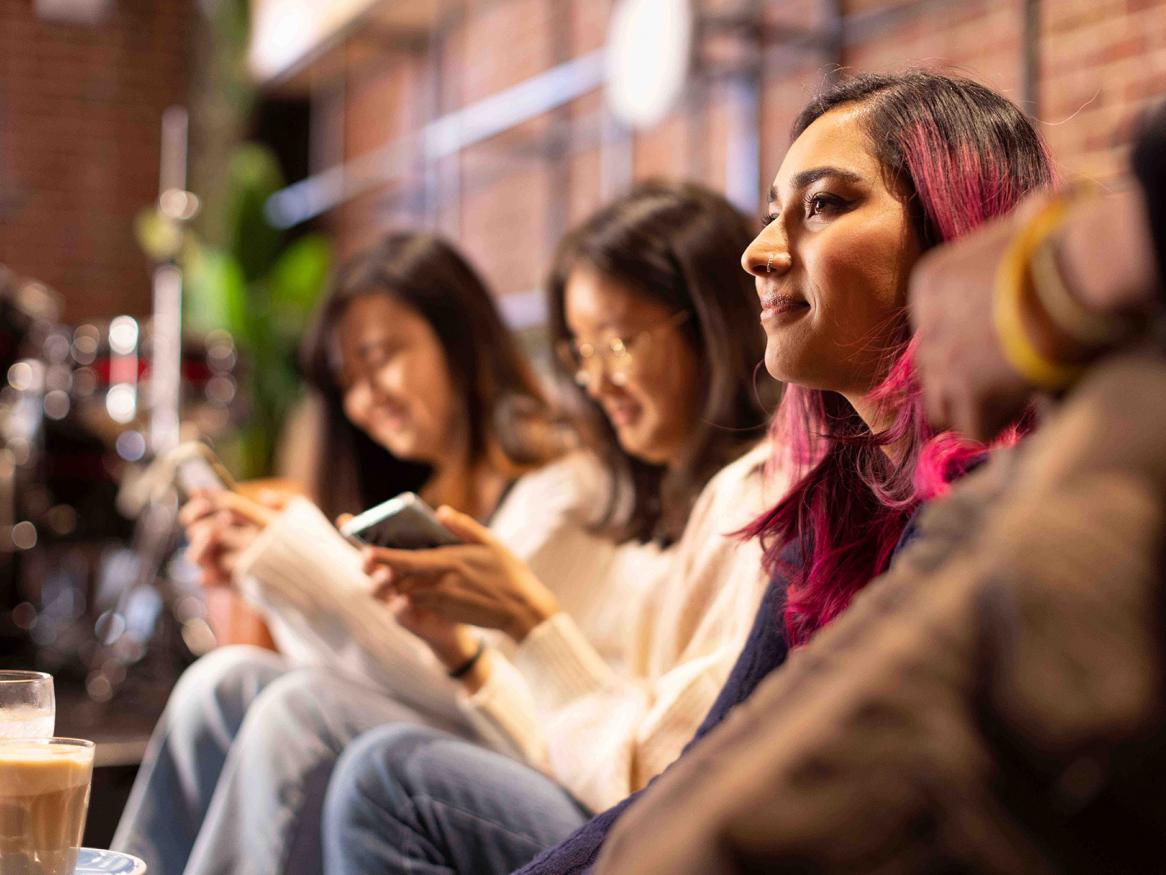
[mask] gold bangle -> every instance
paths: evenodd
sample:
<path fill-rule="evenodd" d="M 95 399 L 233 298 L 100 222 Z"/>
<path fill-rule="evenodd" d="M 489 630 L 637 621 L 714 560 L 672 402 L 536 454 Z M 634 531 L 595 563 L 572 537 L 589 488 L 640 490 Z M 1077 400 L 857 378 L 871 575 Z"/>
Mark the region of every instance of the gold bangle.
<path fill-rule="evenodd" d="M 1031 284 L 1030 259 L 1034 248 L 1063 221 L 1066 211 L 1066 201 L 1056 198 L 1047 203 L 1014 237 L 1005 250 L 997 272 L 993 303 L 993 321 L 1005 360 L 1023 377 L 1037 387 L 1052 391 L 1063 389 L 1075 382 L 1083 372 L 1083 368 L 1058 362 L 1044 355 L 1033 343 L 1025 329 L 1022 311 L 1023 300 Z"/>

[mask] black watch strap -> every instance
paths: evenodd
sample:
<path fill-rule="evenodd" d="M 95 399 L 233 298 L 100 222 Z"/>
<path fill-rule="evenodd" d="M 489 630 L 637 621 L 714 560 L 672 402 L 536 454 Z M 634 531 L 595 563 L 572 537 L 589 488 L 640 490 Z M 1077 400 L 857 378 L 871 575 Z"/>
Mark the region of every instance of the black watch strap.
<path fill-rule="evenodd" d="M 486 648 L 486 644 L 484 640 L 479 638 L 477 647 L 474 653 L 464 662 L 448 672 L 448 676 L 452 679 L 460 679 L 469 673 L 483 656 Z"/>

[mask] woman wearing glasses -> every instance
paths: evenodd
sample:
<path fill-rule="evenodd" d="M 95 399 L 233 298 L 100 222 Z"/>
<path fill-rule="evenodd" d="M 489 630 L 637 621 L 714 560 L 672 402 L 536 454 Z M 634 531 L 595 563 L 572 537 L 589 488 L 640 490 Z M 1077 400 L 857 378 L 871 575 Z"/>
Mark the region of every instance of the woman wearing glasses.
<path fill-rule="evenodd" d="M 549 319 L 558 363 L 583 440 L 610 472 L 608 499 L 596 526 L 616 538 L 676 543 L 672 573 L 598 602 L 564 611 L 552 593 L 553 581 L 541 581 L 477 522 L 445 507 L 438 516 L 471 546 L 412 552 L 366 548 L 365 569 L 388 596 L 430 614 L 503 632 L 517 644 L 512 672 L 496 672 L 497 653 L 476 647 L 463 655 L 472 667 L 463 679 L 478 729 L 504 751 L 555 776 L 579 800 L 591 808 L 603 807 L 639 788 L 670 763 L 698 724 L 738 652 L 764 588 L 757 547 L 725 539 L 786 486 L 780 471 L 762 472 L 769 456 L 752 376 L 760 362 L 759 300 L 728 259 L 730 241 L 750 237 L 746 220 L 721 197 L 693 184 L 644 183 L 570 233 L 560 247 L 549 282 Z M 589 640 L 605 623 L 629 617 L 622 653 L 606 657 Z M 554 809 L 531 813 L 552 822 Z M 375 733 L 361 744 L 375 749 Z"/>

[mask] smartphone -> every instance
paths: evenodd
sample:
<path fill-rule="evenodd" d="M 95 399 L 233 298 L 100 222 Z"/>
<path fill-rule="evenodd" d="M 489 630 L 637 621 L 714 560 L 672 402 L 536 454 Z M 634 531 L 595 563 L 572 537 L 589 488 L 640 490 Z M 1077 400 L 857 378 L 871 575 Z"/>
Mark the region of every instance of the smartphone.
<path fill-rule="evenodd" d="M 341 533 L 358 545 L 368 545 L 400 549 L 428 549 L 459 544 L 463 542 L 445 527 L 425 501 L 413 492 L 406 492 L 371 508 L 354 517 L 341 527 Z"/>
<path fill-rule="evenodd" d="M 200 441 L 191 441 L 179 445 L 168 454 L 168 458 L 173 467 L 174 481 L 186 499 L 201 491 L 236 490 L 237 484 L 225 467 L 210 448 Z"/>

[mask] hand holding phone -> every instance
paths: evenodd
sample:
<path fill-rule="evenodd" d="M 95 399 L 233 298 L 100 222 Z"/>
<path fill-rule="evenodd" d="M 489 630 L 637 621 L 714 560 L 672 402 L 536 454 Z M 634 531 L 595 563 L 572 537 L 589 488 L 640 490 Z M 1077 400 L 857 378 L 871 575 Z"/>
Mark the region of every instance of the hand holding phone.
<path fill-rule="evenodd" d="M 200 441 L 189 441 L 176 447 L 165 456 L 173 468 L 174 480 L 186 501 L 199 492 L 236 491 L 237 484 L 226 468 L 208 446 Z"/>
<path fill-rule="evenodd" d="M 530 568 L 479 522 L 450 508 L 443 508 L 438 524 L 461 539 L 462 545 L 438 550 L 409 550 L 366 547 L 363 551 L 363 569 L 370 577 L 375 594 L 383 598 L 406 597 L 413 609 L 434 611 L 448 620 L 503 631 L 519 642 L 534 628 L 560 610 L 557 599 L 541 582 Z"/>

